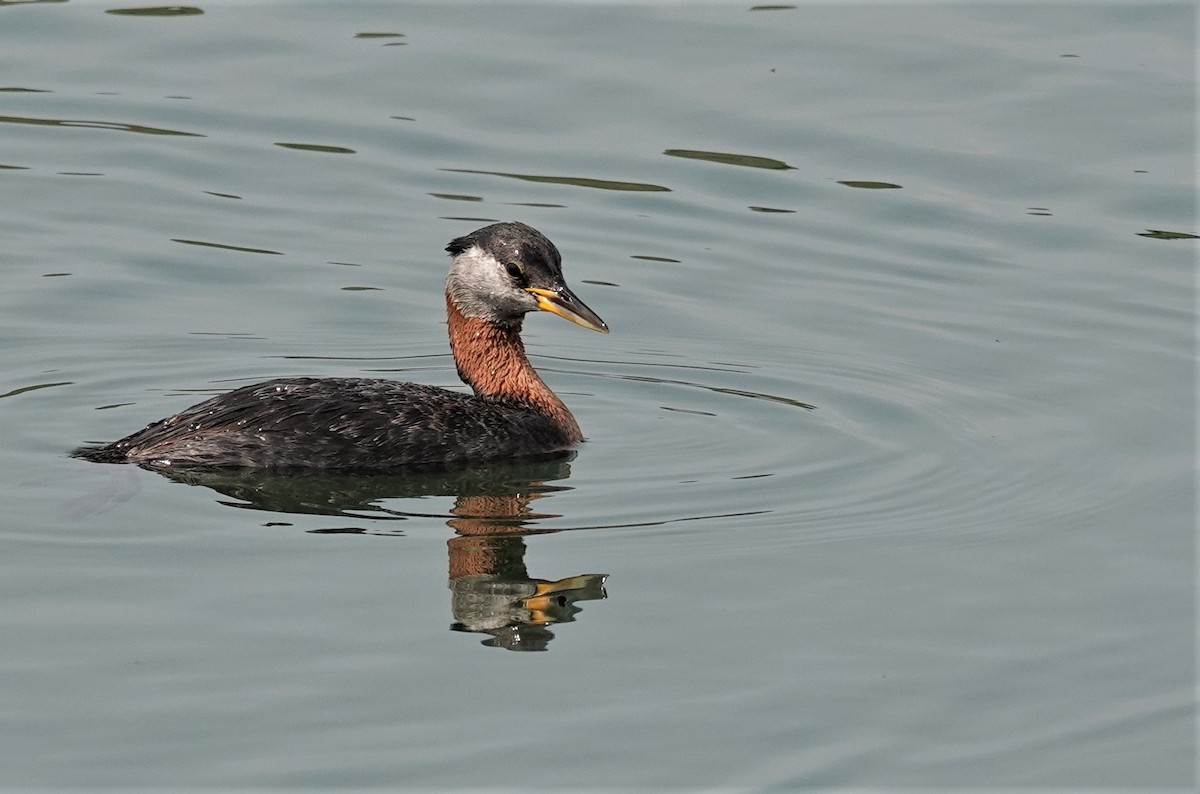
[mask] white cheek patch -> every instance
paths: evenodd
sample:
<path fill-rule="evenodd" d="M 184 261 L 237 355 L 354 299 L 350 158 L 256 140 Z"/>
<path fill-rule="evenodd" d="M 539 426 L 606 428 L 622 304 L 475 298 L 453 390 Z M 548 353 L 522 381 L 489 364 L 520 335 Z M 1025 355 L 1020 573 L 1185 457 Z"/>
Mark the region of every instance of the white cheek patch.
<path fill-rule="evenodd" d="M 465 316 L 486 319 L 495 322 L 510 322 L 536 309 L 536 300 L 528 293 L 512 286 L 505 270 L 495 257 L 478 246 L 474 246 L 455 257 L 446 282 L 447 294 Z"/>

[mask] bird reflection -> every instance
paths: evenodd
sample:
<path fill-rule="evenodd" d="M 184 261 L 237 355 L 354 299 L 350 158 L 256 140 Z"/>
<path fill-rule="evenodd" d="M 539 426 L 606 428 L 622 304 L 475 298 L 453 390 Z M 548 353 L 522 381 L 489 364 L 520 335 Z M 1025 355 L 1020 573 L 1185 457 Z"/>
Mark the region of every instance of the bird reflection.
<path fill-rule="evenodd" d="M 554 635 L 549 626 L 574 620 L 580 610 L 576 602 L 604 599 L 606 574 L 580 574 L 555 580 L 531 577 L 525 563 L 525 536 L 558 531 L 541 527 L 539 522 L 558 516 L 533 510 L 535 501 L 571 488 L 560 483 L 569 478 L 572 452 L 558 458 L 458 469 L 363 475 L 339 473 L 273 474 L 259 470 L 159 471 L 165 476 L 183 483 L 205 486 L 236 500 L 222 502 L 232 507 L 285 513 L 393 520 L 437 515 L 407 512 L 387 506 L 386 501 L 427 496 L 455 496 L 447 523 L 457 534 L 448 541 L 452 620 L 451 630 L 489 635 L 481 644 L 516 651 L 546 651 Z M 311 530 L 320 533 L 373 533 L 357 526 Z"/>

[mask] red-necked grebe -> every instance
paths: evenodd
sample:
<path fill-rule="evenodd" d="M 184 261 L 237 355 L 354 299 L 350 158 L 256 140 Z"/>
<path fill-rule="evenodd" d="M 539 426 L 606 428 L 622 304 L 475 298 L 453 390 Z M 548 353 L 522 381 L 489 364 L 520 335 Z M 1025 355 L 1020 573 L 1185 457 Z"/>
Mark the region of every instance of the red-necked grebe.
<path fill-rule="evenodd" d="M 74 455 L 98 462 L 131 463 L 159 469 L 232 468 L 387 470 L 408 466 L 451 465 L 560 452 L 584 439 L 571 412 L 538 375 L 526 357 L 520 333 L 525 314 L 537 310 L 548 311 L 592 330 L 608 333 L 606 323 L 573 294 L 562 278 L 560 252 L 543 234 L 519 221 L 492 224 L 452 241 L 445 249 L 453 256 L 445 290 L 450 345 L 460 378 L 475 391 L 473 396 L 430 386 L 379 379 L 341 378 L 283 378 L 243 387 L 203 402 L 106 446 L 77 449 Z"/>

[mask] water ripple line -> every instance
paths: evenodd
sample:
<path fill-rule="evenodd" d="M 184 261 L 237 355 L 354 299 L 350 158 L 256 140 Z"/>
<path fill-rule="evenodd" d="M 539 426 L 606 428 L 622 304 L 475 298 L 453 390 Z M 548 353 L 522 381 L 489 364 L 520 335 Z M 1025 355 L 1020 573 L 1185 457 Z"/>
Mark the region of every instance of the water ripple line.
<path fill-rule="evenodd" d="M 208 137 L 199 133 L 135 124 L 93 120 L 39 118 L 31 117 L 9 116 L 0 116 L 0 123 L 42 126 L 70 128 L 82 128 L 120 131 L 151 135 L 191 137 Z"/>

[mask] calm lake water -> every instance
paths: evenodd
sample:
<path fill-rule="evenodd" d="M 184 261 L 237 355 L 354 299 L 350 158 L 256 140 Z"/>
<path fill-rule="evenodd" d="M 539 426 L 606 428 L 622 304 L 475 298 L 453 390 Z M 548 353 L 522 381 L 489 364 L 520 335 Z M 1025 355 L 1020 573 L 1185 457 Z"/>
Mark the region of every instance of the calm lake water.
<path fill-rule="evenodd" d="M 1193 787 L 1195 781 L 1195 12 L 1190 4 L 798 5 L 223 3 L 138 9 L 118 3 L 0 2 L 0 432 L 0 637 L 0 786 L 625 788 L 976 787 Z M 441 291 L 449 239 L 502 218 L 534 224 L 562 249 L 567 280 L 613 329 L 604 337 L 541 314 L 526 322 L 529 352 L 590 437 L 572 460 L 429 476 L 182 479 L 68 458 L 79 443 L 111 440 L 217 392 L 278 375 L 383 376 L 460 388 L 446 344 Z"/>

